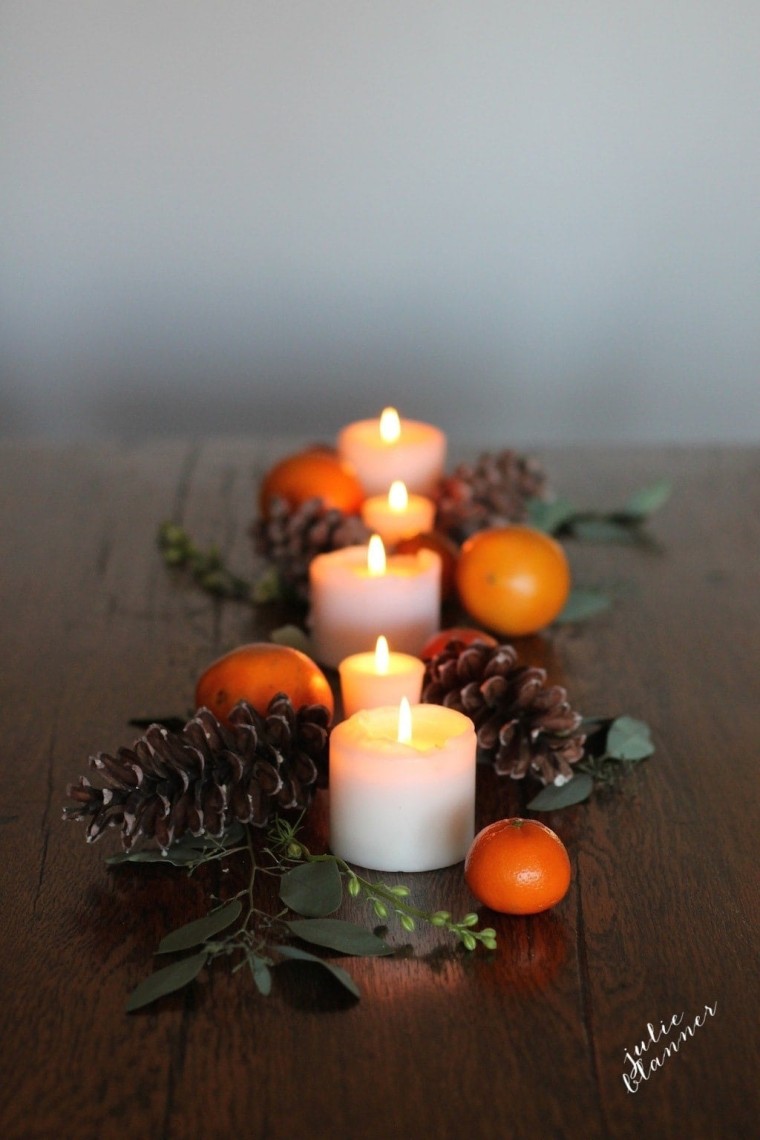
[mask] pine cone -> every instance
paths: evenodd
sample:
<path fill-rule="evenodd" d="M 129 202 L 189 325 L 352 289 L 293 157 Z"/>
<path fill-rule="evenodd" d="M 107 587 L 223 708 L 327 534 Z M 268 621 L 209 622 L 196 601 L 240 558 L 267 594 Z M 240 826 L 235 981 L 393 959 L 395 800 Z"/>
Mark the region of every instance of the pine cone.
<path fill-rule="evenodd" d="M 512 450 L 504 450 L 494 455 L 483 452 L 474 466 L 463 463 L 456 467 L 452 474 L 441 481 L 436 493 L 437 512 L 435 526 L 460 543 L 477 531 L 489 527 L 524 521 L 527 516 L 528 499 L 545 497 L 546 491 L 546 475 L 542 466 L 536 459 L 519 454 Z"/>
<path fill-rule="evenodd" d="M 87 838 L 91 843 L 108 827 L 121 827 L 123 847 L 128 850 L 137 838 L 154 839 L 164 851 L 186 833 L 219 837 L 233 821 L 264 827 L 272 809 L 304 808 L 309 802 L 314 786 L 325 778 L 330 716 L 324 705 L 303 706 L 296 711 L 286 694 L 274 696 L 264 717 L 242 700 L 229 713 L 230 728 L 223 726 L 207 708 L 200 709 L 178 734 L 154 723 L 131 748 L 119 748 L 115 755 L 102 752 L 90 758 L 90 765 L 99 772 L 107 787 L 96 789 L 84 775 L 66 792 L 79 806 L 64 809 L 64 818 L 88 821 Z"/>
<path fill-rule="evenodd" d="M 293 509 L 285 499 L 277 497 L 270 500 L 268 517 L 257 520 L 252 529 L 256 549 L 276 567 L 281 583 L 285 590 L 303 601 L 308 601 L 308 582 L 309 564 L 316 555 L 352 545 L 366 544 L 371 533 L 358 515 L 348 515 L 336 508 L 326 508 L 321 498 L 313 498 Z"/>
<path fill-rule="evenodd" d="M 529 773 L 547 784 L 554 782 L 558 775 L 568 779 L 572 774 L 571 766 L 583 757 L 585 737 L 579 730 L 582 719 L 569 705 L 565 688 L 558 686 L 546 686 L 546 670 L 518 665 L 516 652 L 511 645 L 488 646 L 481 644 L 466 645 L 460 641 L 451 641 L 440 653 L 426 663 L 421 701 L 451 707 L 469 716 L 475 724 L 479 748 L 490 754 L 497 773 L 519 779 Z"/>

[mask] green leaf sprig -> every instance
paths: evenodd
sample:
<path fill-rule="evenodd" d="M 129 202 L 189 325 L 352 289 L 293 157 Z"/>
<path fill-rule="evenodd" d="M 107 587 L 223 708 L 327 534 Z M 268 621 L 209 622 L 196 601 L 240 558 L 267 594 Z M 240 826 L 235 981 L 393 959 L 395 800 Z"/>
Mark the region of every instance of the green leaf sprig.
<path fill-rule="evenodd" d="M 531 500 L 528 505 L 528 523 L 556 537 L 571 537 L 594 542 L 645 542 L 643 526 L 650 517 L 668 501 L 672 490 L 669 480 L 661 479 L 632 493 L 621 507 L 603 512 L 577 509 L 569 500 L 562 498 L 546 501 L 538 499 Z"/>
<path fill-rule="evenodd" d="M 477 929 L 478 915 L 470 912 L 457 922 L 453 920 L 450 912 L 443 910 L 428 912 L 413 905 L 409 900 L 411 892 L 405 885 L 389 885 L 382 882 L 374 882 L 357 873 L 346 861 L 332 854 L 313 855 L 297 837 L 286 820 L 279 818 L 276 824 L 276 844 L 292 858 L 302 861 L 283 877 L 280 890 L 281 899 L 299 913 L 309 913 L 303 907 L 313 907 L 318 900 L 321 905 L 337 907 L 342 900 L 343 880 L 350 898 L 364 897 L 371 906 L 375 916 L 382 921 L 394 916 L 405 932 L 415 931 L 417 921 L 425 922 L 454 936 L 469 951 L 476 949 L 478 942 L 491 951 L 496 948 L 496 931 L 489 927 Z"/>
<path fill-rule="evenodd" d="M 226 566 L 217 545 L 212 545 L 205 551 L 197 547 L 186 530 L 177 523 L 166 521 L 159 526 L 157 541 L 165 563 L 169 568 L 184 570 L 205 591 L 218 598 L 245 601 L 252 601 L 252 584 L 234 573 Z"/>
<path fill-rule="evenodd" d="M 564 782 L 546 785 L 526 806 L 532 811 L 550 811 L 559 810 L 585 801 L 589 798 L 596 785 L 609 788 L 617 784 L 631 766 L 651 756 L 655 750 L 649 727 L 645 722 L 629 716 L 621 716 L 613 719 L 596 718 L 583 721 L 583 727 L 587 734 L 587 748 L 585 757 L 576 765 L 574 775 Z"/>
<path fill-rule="evenodd" d="M 454 935 L 468 952 L 480 945 L 492 951 L 496 946 L 496 932 L 491 928 L 476 929 L 479 918 L 474 912 L 455 923 L 447 911 L 427 912 L 411 904 L 409 887 L 370 882 L 335 855 L 313 855 L 298 837 L 299 826 L 276 816 L 262 851 L 256 851 L 252 830 L 236 823 L 220 838 L 186 836 L 170 846 L 165 854 L 153 849 L 131 851 L 108 858 L 108 865 L 149 862 L 183 867 L 190 873 L 209 862 L 245 854 L 250 867 L 247 885 L 232 898 L 222 901 L 209 912 L 164 936 L 155 953 L 183 955 L 175 961 L 154 971 L 132 991 L 126 1006 L 127 1012 L 136 1011 L 192 983 L 206 966 L 218 959 L 234 960 L 233 973 L 247 965 L 257 990 L 263 997 L 271 993 L 274 971 L 284 962 L 307 962 L 338 983 L 356 999 L 361 995 L 358 985 L 342 966 L 302 948 L 301 943 L 353 957 L 388 956 L 395 952 L 374 930 L 333 916 L 344 901 L 344 884 L 350 899 L 364 894 L 378 919 L 395 916 L 405 932 L 412 932 L 418 919 Z M 279 876 L 280 909 L 266 910 L 259 905 L 256 887 L 259 874 Z"/>

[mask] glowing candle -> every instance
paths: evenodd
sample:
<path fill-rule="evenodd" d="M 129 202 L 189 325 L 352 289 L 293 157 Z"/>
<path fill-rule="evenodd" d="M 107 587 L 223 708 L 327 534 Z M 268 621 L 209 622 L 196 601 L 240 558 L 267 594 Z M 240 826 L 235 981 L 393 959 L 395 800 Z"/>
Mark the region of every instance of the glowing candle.
<path fill-rule="evenodd" d="M 387 639 L 380 634 L 374 651 L 350 655 L 339 663 L 339 671 L 344 715 L 348 717 L 362 709 L 398 704 L 403 696 L 413 703 L 419 702 L 425 665 L 419 657 L 399 652 L 390 652 Z"/>
<path fill-rule="evenodd" d="M 433 500 L 421 495 L 409 495 L 405 483 L 396 479 L 391 485 L 387 495 L 372 496 L 364 501 L 361 510 L 363 520 L 368 527 L 379 534 L 385 543 L 392 545 L 403 538 L 431 531 L 434 523 L 435 507 Z"/>
<path fill-rule="evenodd" d="M 427 639 L 440 626 L 441 558 L 431 550 L 421 550 L 411 554 L 386 555 L 382 540 L 374 534 L 368 546 L 352 546 L 316 556 L 309 566 L 311 608 L 309 618 L 315 656 L 322 664 L 337 666 L 347 656 L 372 649 L 381 633 L 388 637 L 399 652 L 417 655 Z"/>
<path fill-rule="evenodd" d="M 413 872 L 445 867 L 463 860 L 474 836 L 475 807 L 476 736 L 472 720 L 460 712 L 433 704 L 404 705 L 388 706 L 360 711 L 333 728 L 330 739 L 330 846 L 334 853 L 350 862 L 375 870 Z"/>
<path fill-rule="evenodd" d="M 419 421 L 400 419 L 395 408 L 386 408 L 379 419 L 357 421 L 344 427 L 338 435 L 337 446 L 340 457 L 352 464 L 367 495 L 386 494 L 391 483 L 397 479 L 403 480 L 410 492 L 431 495 L 443 473 L 446 453 L 446 435 L 435 426 Z"/>

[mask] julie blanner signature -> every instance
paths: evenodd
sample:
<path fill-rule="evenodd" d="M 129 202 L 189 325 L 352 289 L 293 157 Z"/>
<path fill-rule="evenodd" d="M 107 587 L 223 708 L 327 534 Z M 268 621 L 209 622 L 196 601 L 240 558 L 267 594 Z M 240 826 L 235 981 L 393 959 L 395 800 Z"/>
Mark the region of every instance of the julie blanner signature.
<path fill-rule="evenodd" d="M 674 1014 L 668 1022 L 661 1021 L 659 1029 L 655 1029 L 652 1023 L 648 1023 L 646 1037 L 632 1048 L 624 1052 L 624 1061 L 627 1068 L 622 1074 L 622 1078 L 628 1092 L 635 1093 L 643 1082 L 648 1080 L 671 1056 L 679 1051 L 681 1047 L 689 1038 L 694 1036 L 697 1029 L 703 1027 L 709 1016 L 715 1017 L 717 1006 L 716 1000 L 712 1006 L 705 1004 L 703 1013 L 697 1014 L 691 1021 L 684 1024 L 684 1013 Z"/>

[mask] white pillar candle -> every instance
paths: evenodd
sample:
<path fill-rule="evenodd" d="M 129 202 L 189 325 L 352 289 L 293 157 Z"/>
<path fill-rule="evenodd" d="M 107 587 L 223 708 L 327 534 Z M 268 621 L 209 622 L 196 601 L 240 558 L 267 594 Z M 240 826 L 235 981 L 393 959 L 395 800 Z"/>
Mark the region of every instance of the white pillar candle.
<path fill-rule="evenodd" d="M 393 545 L 401 539 L 419 534 L 430 532 L 433 527 L 435 512 L 435 503 L 429 498 L 421 495 L 408 493 L 405 483 L 401 480 L 394 480 L 386 495 L 371 496 L 365 500 L 361 508 L 362 519 L 369 529 L 379 534 L 386 545 Z"/>
<path fill-rule="evenodd" d="M 343 659 L 353 654 L 372 649 L 381 633 L 387 636 L 397 651 L 417 655 L 427 640 L 440 627 L 441 575 L 441 559 L 435 552 L 423 549 L 411 554 L 397 554 L 387 558 L 379 536 L 373 536 L 369 546 L 352 546 L 316 556 L 310 564 L 310 630 L 316 659 L 325 665 L 337 667 Z M 379 550 L 383 562 L 370 565 L 369 550 Z"/>
<path fill-rule="evenodd" d="M 464 859 L 474 836 L 475 808 L 476 738 L 473 722 L 463 714 L 439 705 L 421 704 L 411 708 L 411 734 L 407 742 L 399 741 L 399 707 L 385 707 L 361 711 L 334 727 L 330 739 L 330 845 L 333 853 L 349 862 L 380 871 L 423 871 L 449 866 Z"/>
<path fill-rule="evenodd" d="M 359 710 L 383 706 L 398 705 L 403 696 L 413 704 L 419 703 L 425 666 L 420 657 L 389 650 L 387 639 L 381 635 L 378 640 L 374 651 L 354 654 L 341 661 L 338 668 L 339 672 L 344 716 L 349 717 Z"/>
<path fill-rule="evenodd" d="M 395 409 L 386 408 L 380 418 L 357 421 L 343 428 L 338 436 L 337 447 L 340 457 L 352 464 L 367 495 L 384 494 L 395 479 L 403 479 L 409 491 L 425 495 L 432 495 L 444 470 L 446 450 L 446 436 L 440 429 L 427 423 L 399 418 Z"/>

